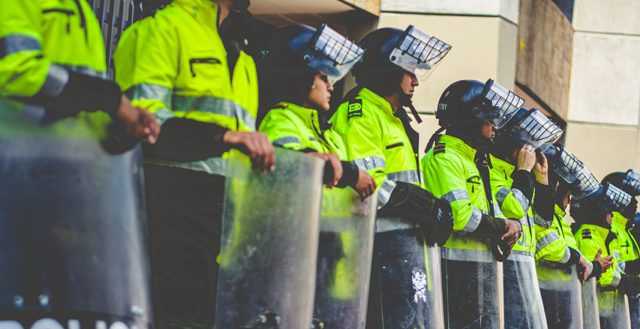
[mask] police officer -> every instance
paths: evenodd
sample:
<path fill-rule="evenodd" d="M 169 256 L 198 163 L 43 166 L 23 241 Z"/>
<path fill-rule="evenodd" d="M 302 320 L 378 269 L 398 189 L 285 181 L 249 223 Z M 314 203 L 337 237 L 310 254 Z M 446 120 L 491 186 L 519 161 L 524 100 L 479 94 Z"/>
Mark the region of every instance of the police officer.
<path fill-rule="evenodd" d="M 445 302 L 445 319 L 449 328 L 465 328 L 471 326 L 482 328 L 494 328 L 500 326 L 499 319 L 500 307 L 497 262 L 484 240 L 488 240 L 496 257 L 504 260 L 520 236 L 522 229 L 518 220 L 499 218 L 499 209 L 490 187 L 488 148 L 495 135 L 495 129 L 503 127 L 516 113 L 524 101 L 513 93 L 491 80 L 484 83 L 474 80 L 460 80 L 447 87 L 440 98 L 436 115 L 441 127 L 434 135 L 428 146 L 427 154 L 422 159 L 423 171 L 427 190 L 449 202 L 453 215 L 453 233 L 442 249 L 442 260 Z M 437 135 L 445 129 L 447 134 Z"/>
<path fill-rule="evenodd" d="M 374 264 L 372 269 L 367 328 L 405 328 L 438 326 L 442 319 L 439 313 L 440 293 L 431 268 L 436 263 L 434 259 L 425 255 L 425 243 L 432 246 L 437 242 L 443 243 L 449 235 L 450 225 L 448 205 L 424 190 L 419 167 L 418 150 L 419 136 L 410 126 L 410 120 L 404 108 L 408 107 L 418 117 L 410 99 L 419 83 L 416 74 L 432 69 L 450 50 L 450 46 L 410 25 L 406 30 L 384 28 L 369 32 L 359 44 L 365 50 L 364 59 L 352 70 L 358 86 L 349 92 L 332 118 L 333 128 L 345 139 L 347 159 L 355 162 L 359 168 L 367 171 L 375 179 L 378 193 L 378 214 L 374 244 Z M 435 249 L 426 248 L 429 254 Z"/>
<path fill-rule="evenodd" d="M 611 231 L 611 212 L 625 207 L 631 202 L 631 196 L 608 183 L 602 186 L 597 186 L 597 181 L 592 176 L 588 178 L 590 183 L 580 185 L 587 186 L 596 186 L 596 190 L 572 202 L 571 207 L 571 215 L 575 218 L 577 229 L 575 236 L 578 248 L 588 260 L 594 259 L 595 255 L 601 252 L 604 256 L 613 255 L 613 263 L 610 269 L 603 272 L 598 281 L 599 287 L 598 301 L 600 314 L 600 323 L 602 328 L 618 328 L 630 326 L 629 312 L 625 297 L 622 293 L 635 294 L 640 293 L 640 277 L 624 274 L 624 261 L 621 260 L 619 251 L 611 247 L 610 242 L 616 239 L 615 233 Z"/>
<path fill-rule="evenodd" d="M 177 326 L 212 327 L 218 268 L 216 261 L 220 246 L 220 230 L 225 168 L 224 153 L 231 148 L 240 149 L 250 156 L 255 167 L 263 172 L 274 168 L 274 150 L 266 135 L 254 132 L 258 105 L 258 83 L 254 60 L 242 49 L 249 41 L 232 28 L 247 15 L 248 1 L 175 0 L 152 15 L 137 22 L 124 32 L 115 54 L 116 80 L 131 98 L 133 103 L 152 112 L 162 125 L 163 131 L 156 146 L 145 150 L 145 171 L 149 212 L 149 232 L 154 300 L 157 327 L 164 328 Z"/>
<path fill-rule="evenodd" d="M 640 174 L 630 168 L 627 172 L 615 172 L 608 175 L 603 179 L 603 183 L 608 182 L 621 189 L 632 196 L 631 202 L 622 212 L 614 211 L 612 215 L 611 231 L 616 234 L 616 239 L 610 243 L 610 247 L 614 248 L 620 252 L 620 257 L 625 263 L 625 274 L 637 276 L 640 274 L 640 250 L 638 247 L 637 240 L 631 232 L 634 228 L 634 219 L 637 209 L 637 202 L 636 198 L 640 193 Z M 638 299 L 635 295 L 628 295 L 632 328 L 636 328 L 640 327 L 640 303 Z"/>
<path fill-rule="evenodd" d="M 85 1 L 62 0 L 57 2 L 4 0 L 0 12 L 0 100 L 7 108 L 26 109 L 27 115 L 43 123 L 50 123 L 66 117 L 74 116 L 83 111 L 90 112 L 100 111 L 109 115 L 113 121 L 112 127 L 136 139 L 144 139 L 154 143 L 160 129 L 149 113 L 131 105 L 128 98 L 122 94 L 117 84 L 106 79 L 106 55 L 100 25 L 91 8 Z M 97 114 L 90 117 L 104 130 L 104 117 Z"/>
<path fill-rule="evenodd" d="M 504 265 L 505 306 L 505 325 L 510 328 L 546 328 L 546 322 L 539 290 L 534 256 L 535 252 L 535 236 L 534 221 L 553 221 L 553 194 L 549 186 L 547 160 L 543 154 L 534 151 L 545 143 L 555 142 L 562 134 L 562 130 L 538 110 L 521 108 L 505 128 L 500 130 L 496 138 L 492 153 L 490 173 L 491 187 L 501 212 L 505 218 L 519 219 L 524 231 Z"/>

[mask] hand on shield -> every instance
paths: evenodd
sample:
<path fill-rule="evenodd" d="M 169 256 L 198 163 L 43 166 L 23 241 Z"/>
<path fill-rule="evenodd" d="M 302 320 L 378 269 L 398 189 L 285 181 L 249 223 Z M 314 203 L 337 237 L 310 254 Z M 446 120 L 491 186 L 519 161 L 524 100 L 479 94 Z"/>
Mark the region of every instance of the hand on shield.
<path fill-rule="evenodd" d="M 529 145 L 525 145 L 517 152 L 516 161 L 518 170 L 525 170 L 530 172 L 534 167 L 536 163 L 536 156 L 533 147 Z"/>
<path fill-rule="evenodd" d="M 323 178 L 323 182 L 327 187 L 331 188 L 336 186 L 342 177 L 343 171 L 342 165 L 337 155 L 330 153 L 326 153 L 310 152 L 309 155 L 319 158 L 325 161 L 325 168 Z"/>
<path fill-rule="evenodd" d="M 160 132 L 160 126 L 154 116 L 146 110 L 132 106 L 129 100 L 126 96 L 122 96 L 121 101 L 115 116 L 116 120 L 120 121 L 126 134 L 138 140 L 142 140 L 152 144 L 156 142 Z"/>
<path fill-rule="evenodd" d="M 543 185 L 549 185 L 548 178 L 548 162 L 546 156 L 542 152 L 536 151 L 537 160 L 534 167 L 534 172 L 537 182 Z"/>
<path fill-rule="evenodd" d="M 604 258 L 601 257 L 602 251 L 602 249 L 599 249 L 594 258 L 594 261 L 599 263 L 601 265 L 602 271 L 603 272 L 605 272 L 612 264 L 612 257 L 611 255 Z"/>
<path fill-rule="evenodd" d="M 227 131 L 224 136 L 223 140 L 225 144 L 228 144 L 248 155 L 251 159 L 254 169 L 264 173 L 275 170 L 275 156 L 274 149 L 266 134 L 259 132 L 249 132 Z"/>
<path fill-rule="evenodd" d="M 520 237 L 522 233 L 522 227 L 519 221 L 515 219 L 506 219 L 505 224 L 507 229 L 506 233 L 502 235 L 500 239 L 505 242 L 507 247 L 510 249 L 512 248 Z"/>
<path fill-rule="evenodd" d="M 441 199 L 435 199 L 434 206 L 432 211 L 435 222 L 434 226 L 435 230 L 434 239 L 437 244 L 441 246 L 445 244 L 449 237 L 453 229 L 453 219 L 452 210 L 450 205 L 448 201 Z"/>
<path fill-rule="evenodd" d="M 590 276 L 593 269 L 591 263 L 585 258 L 581 256 L 578 263 L 578 272 L 579 278 L 582 283 L 586 282 L 586 281 L 589 277 Z"/>
<path fill-rule="evenodd" d="M 377 187 L 376 183 L 372 176 L 365 171 L 360 169 L 358 175 L 358 180 L 356 184 L 355 189 L 360 197 L 361 201 L 363 201 L 368 197 L 374 193 Z"/>

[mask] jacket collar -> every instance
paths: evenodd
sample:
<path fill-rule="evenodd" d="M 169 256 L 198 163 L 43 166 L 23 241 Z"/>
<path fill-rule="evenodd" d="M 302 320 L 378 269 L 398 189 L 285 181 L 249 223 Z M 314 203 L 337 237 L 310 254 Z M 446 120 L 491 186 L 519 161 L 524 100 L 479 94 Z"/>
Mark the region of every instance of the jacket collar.
<path fill-rule="evenodd" d="M 326 130 L 330 128 L 331 124 L 325 118 L 318 110 L 304 107 L 293 103 L 287 102 L 280 102 L 277 106 L 293 112 L 304 120 L 315 130 L 320 134 L 321 134 Z"/>
<path fill-rule="evenodd" d="M 446 144 L 447 149 L 451 148 L 456 150 L 471 161 L 475 161 L 476 150 L 467 144 L 461 139 L 450 135 L 444 134 L 439 136 L 436 142 L 438 145 L 439 143 Z"/>
<path fill-rule="evenodd" d="M 217 31 L 218 23 L 218 18 L 219 8 L 218 4 L 211 0 L 174 0 L 173 4 L 183 9 L 196 19 L 206 22 L 212 24 L 206 24 L 211 27 Z"/>
<path fill-rule="evenodd" d="M 618 212 L 613 212 L 612 215 L 612 226 L 618 226 L 625 229 L 628 221 L 628 219 Z"/>
<path fill-rule="evenodd" d="M 389 114 L 393 116 L 394 114 L 393 110 L 389 102 L 383 97 L 377 94 L 371 90 L 365 87 L 363 87 L 358 94 L 358 96 L 380 109 Z"/>
<path fill-rule="evenodd" d="M 493 167 L 493 169 L 502 170 L 508 175 L 510 176 L 513 171 L 514 171 L 515 167 L 515 166 L 508 162 L 491 154 L 490 155 L 491 159 L 491 163 Z"/>

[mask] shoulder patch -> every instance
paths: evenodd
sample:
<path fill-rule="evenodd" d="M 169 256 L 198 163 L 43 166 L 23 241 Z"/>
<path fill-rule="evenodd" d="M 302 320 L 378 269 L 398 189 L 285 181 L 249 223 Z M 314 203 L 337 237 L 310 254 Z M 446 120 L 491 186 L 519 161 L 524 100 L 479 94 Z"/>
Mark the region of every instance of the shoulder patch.
<path fill-rule="evenodd" d="M 358 98 L 349 101 L 348 108 L 348 119 L 350 119 L 356 117 L 362 117 L 362 100 Z"/>
<path fill-rule="evenodd" d="M 445 153 L 446 151 L 446 144 L 442 143 L 437 143 L 433 148 L 433 152 L 434 154 L 438 154 Z"/>
<path fill-rule="evenodd" d="M 592 239 L 592 234 L 590 229 L 585 229 L 583 230 L 582 231 L 582 238 L 585 239 Z"/>

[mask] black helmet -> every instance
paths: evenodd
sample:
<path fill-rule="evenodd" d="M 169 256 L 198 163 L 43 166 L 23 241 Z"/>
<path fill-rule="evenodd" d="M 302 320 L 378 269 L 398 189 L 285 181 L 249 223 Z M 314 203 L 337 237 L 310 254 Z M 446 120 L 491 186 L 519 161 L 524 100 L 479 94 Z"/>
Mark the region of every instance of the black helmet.
<path fill-rule="evenodd" d="M 360 46 L 366 51 L 362 61 L 354 67 L 353 72 L 358 84 L 369 88 L 382 95 L 387 95 L 398 89 L 403 71 L 419 75 L 418 71 L 430 71 L 450 51 L 451 46 L 435 37 L 429 35 L 410 25 L 405 31 L 394 28 L 380 28 L 369 33 L 360 41 Z"/>
<path fill-rule="evenodd" d="M 444 128 L 459 126 L 465 126 L 470 123 L 475 124 L 479 122 L 484 122 L 492 124 L 495 128 L 501 128 L 513 117 L 524 102 L 520 97 L 490 79 L 485 83 L 475 80 L 463 80 L 455 82 L 445 89 L 439 100 L 436 113 L 436 117 L 439 121 L 439 125 Z"/>
<path fill-rule="evenodd" d="M 603 179 L 603 182 L 609 182 L 629 194 L 635 197 L 640 195 L 640 173 L 639 173 L 632 169 L 629 169 L 626 173 L 620 172 L 615 172 L 608 175 Z"/>
<path fill-rule="evenodd" d="M 361 58 L 364 52 L 361 48 L 324 24 L 317 30 L 312 27 L 300 24 L 294 24 L 277 29 L 273 34 L 268 47 L 268 51 L 264 59 L 264 70 L 272 92 L 276 93 L 280 99 L 299 103 L 301 97 L 306 97 L 308 93 L 315 74 L 320 73 L 326 75 L 332 82 L 341 79 Z"/>

